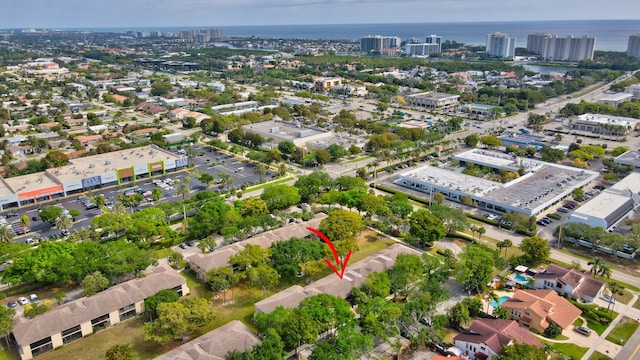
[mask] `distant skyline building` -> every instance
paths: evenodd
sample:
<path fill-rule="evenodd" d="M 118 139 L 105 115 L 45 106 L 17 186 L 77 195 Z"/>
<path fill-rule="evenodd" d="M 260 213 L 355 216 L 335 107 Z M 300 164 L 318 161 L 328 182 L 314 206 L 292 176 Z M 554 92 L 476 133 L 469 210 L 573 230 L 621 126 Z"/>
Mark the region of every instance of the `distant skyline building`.
<path fill-rule="evenodd" d="M 626 55 L 634 57 L 639 58 L 640 58 L 640 33 L 632 35 L 629 38 Z"/>
<path fill-rule="evenodd" d="M 376 36 L 365 36 L 360 39 L 361 51 L 366 52 L 378 53 L 384 55 L 390 55 L 395 53 L 400 46 L 401 40 L 399 37 L 375 35 Z"/>
<path fill-rule="evenodd" d="M 437 52 L 441 52 L 442 38 L 441 36 L 434 35 L 430 35 L 426 37 L 425 42 L 425 43 L 430 44 L 436 44 L 437 46 Z"/>
<path fill-rule="evenodd" d="M 511 37 L 506 34 L 497 32 L 492 34 L 488 34 L 486 38 L 486 51 L 489 56 L 512 59 L 515 55 L 515 51 L 516 37 Z"/>
<path fill-rule="evenodd" d="M 557 61 L 571 61 L 592 60 L 595 48 L 596 38 L 587 36 L 577 37 L 571 35 L 563 37 L 546 33 L 534 33 L 527 36 L 527 50 L 537 54 L 542 58 L 546 60 Z"/>
<path fill-rule="evenodd" d="M 416 41 L 408 41 L 405 45 L 405 53 L 409 56 L 428 56 L 435 53 L 440 53 L 442 50 L 441 46 L 442 44 L 442 37 L 435 35 L 426 36 L 424 43 L 419 43 Z"/>

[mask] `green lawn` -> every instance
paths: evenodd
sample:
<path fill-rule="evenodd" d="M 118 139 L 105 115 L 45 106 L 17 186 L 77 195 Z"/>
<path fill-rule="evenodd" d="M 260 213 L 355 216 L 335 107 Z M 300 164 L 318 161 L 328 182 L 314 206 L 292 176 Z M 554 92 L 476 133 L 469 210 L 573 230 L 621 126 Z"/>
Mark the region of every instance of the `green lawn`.
<path fill-rule="evenodd" d="M 605 355 L 598 352 L 594 352 L 590 357 L 589 360 L 613 360 L 610 357 Z"/>
<path fill-rule="evenodd" d="M 623 318 L 617 325 L 609 334 L 605 339 L 616 344 L 621 344 L 626 343 L 629 339 L 635 332 L 640 324 L 637 321 L 627 317 L 623 317 Z"/>
<path fill-rule="evenodd" d="M 38 356 L 37 360 L 88 360 L 103 359 L 106 352 L 110 347 L 116 344 L 129 344 L 134 351 L 134 360 L 150 360 L 183 344 L 178 341 L 172 341 L 163 346 L 144 340 L 142 328 L 146 319 L 143 315 L 116 325 L 57 349 Z M 190 291 L 190 296 L 197 296 L 212 300 L 215 317 L 211 323 L 195 330 L 190 339 L 200 336 L 233 320 L 239 320 L 255 330 L 252 321 L 254 310 L 254 304 L 264 298 L 262 291 L 242 283 L 226 292 L 227 305 L 222 306 L 224 294 L 215 294 L 190 271 L 185 271 L 180 274 L 185 277 Z M 370 230 L 365 230 L 357 241 L 360 250 L 353 253 L 351 262 L 357 261 L 391 245 L 393 241 Z M 0 360 L 19 360 L 16 349 L 8 353 L 0 351 Z M 292 285 L 284 282 L 277 287 L 267 292 L 267 297 Z M 329 275 L 332 271 L 327 269 L 321 276 Z M 214 300 L 214 294 L 219 297 Z M 234 302 L 230 303 L 233 295 Z"/>
<path fill-rule="evenodd" d="M 633 297 L 633 294 L 629 291 L 625 289 L 623 291 L 623 295 L 616 294 L 616 302 L 620 302 L 625 304 L 629 304 Z"/>
<path fill-rule="evenodd" d="M 292 177 L 285 177 L 285 178 L 270 182 L 259 185 L 252 187 L 248 187 L 247 189 L 243 190 L 243 193 L 247 193 L 261 189 L 265 188 L 269 186 L 285 183 L 289 181 L 295 179 Z"/>
<path fill-rule="evenodd" d="M 557 351 L 574 359 L 581 359 L 588 350 L 588 348 L 584 348 L 573 344 L 565 343 L 555 343 L 543 341 L 546 345 Z"/>
<path fill-rule="evenodd" d="M 584 320 L 580 318 L 577 318 L 573 323 L 574 326 L 582 326 L 584 322 Z"/>
<path fill-rule="evenodd" d="M 590 319 L 587 319 L 587 327 L 595 331 L 600 335 L 606 330 L 609 325 L 607 324 L 603 324 L 599 322 L 596 322 Z"/>
<path fill-rule="evenodd" d="M 633 307 L 637 309 L 640 309 L 640 298 L 634 303 Z"/>

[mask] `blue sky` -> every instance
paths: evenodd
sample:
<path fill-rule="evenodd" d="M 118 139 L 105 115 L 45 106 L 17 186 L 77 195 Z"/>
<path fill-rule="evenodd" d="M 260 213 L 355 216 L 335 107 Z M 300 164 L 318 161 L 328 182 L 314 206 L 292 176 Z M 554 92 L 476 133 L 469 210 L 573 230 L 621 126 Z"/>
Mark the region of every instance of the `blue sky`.
<path fill-rule="evenodd" d="M 2 0 L 2 19 L 0 27 L 9 28 L 146 27 L 264 25 L 380 23 L 412 23 L 435 22 L 553 20 L 612 19 L 637 19 L 640 15 L 640 1 L 633 0 L 412 0 L 191 0 Z"/>

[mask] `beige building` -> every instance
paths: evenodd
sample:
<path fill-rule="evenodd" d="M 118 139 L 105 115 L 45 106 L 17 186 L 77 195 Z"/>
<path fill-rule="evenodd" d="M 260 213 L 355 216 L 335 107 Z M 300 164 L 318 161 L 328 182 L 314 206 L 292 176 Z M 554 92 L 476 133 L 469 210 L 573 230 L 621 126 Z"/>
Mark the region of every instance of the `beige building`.
<path fill-rule="evenodd" d="M 30 319 L 20 316 L 15 317 L 13 331 L 19 353 L 22 360 L 30 359 L 34 356 L 54 349 L 115 324 L 126 320 L 144 312 L 144 300 L 162 290 L 169 289 L 177 291 L 180 296 L 188 295 L 189 291 L 185 279 L 174 270 L 167 266 L 159 266 L 149 275 L 114 286 L 95 295 L 78 299 L 55 308 L 47 312 Z"/>
<path fill-rule="evenodd" d="M 517 290 L 512 297 L 499 305 L 509 311 L 510 319 L 518 321 L 522 325 L 536 330 L 542 334 L 551 323 L 554 323 L 563 329 L 568 328 L 580 315 L 583 312 L 553 290 Z"/>
<path fill-rule="evenodd" d="M 433 92 L 427 92 L 419 93 L 407 96 L 406 99 L 409 104 L 414 107 L 441 110 L 449 110 L 453 109 L 458 106 L 460 96 L 458 95 L 443 93 Z"/>
<path fill-rule="evenodd" d="M 334 87 L 338 86 L 342 84 L 342 78 L 340 77 L 322 77 L 314 79 L 314 87 L 316 91 L 326 91 L 330 90 Z"/>
<path fill-rule="evenodd" d="M 391 246 L 353 264 L 347 266 L 342 280 L 333 273 L 304 287 L 295 285 L 271 296 L 255 304 L 255 313 L 270 313 L 279 306 L 290 308 L 296 308 L 305 298 L 320 294 L 328 294 L 339 297 L 346 298 L 354 287 L 358 287 L 362 286 L 368 275 L 374 272 L 381 272 L 389 269 L 394 266 L 396 258 L 401 254 L 412 254 L 420 256 L 420 252 L 401 244 L 393 244 Z"/>
<path fill-rule="evenodd" d="M 228 266 L 230 257 L 245 249 L 248 244 L 260 246 L 264 248 L 268 248 L 274 243 L 288 240 L 293 237 L 302 238 L 311 237 L 312 233 L 306 227 L 318 228 L 322 219 L 326 218 L 326 214 L 322 213 L 318 213 L 312 220 L 300 223 L 291 223 L 280 228 L 268 231 L 245 240 L 221 247 L 215 251 L 207 254 L 194 254 L 187 259 L 189 263 L 190 269 L 196 273 L 197 277 L 205 283 L 207 280 L 207 272 L 213 269 Z"/>
<path fill-rule="evenodd" d="M 260 338 L 250 329 L 241 322 L 236 319 L 226 324 L 191 341 L 154 359 L 157 360 L 226 360 L 228 353 L 233 351 L 244 352 L 252 347 L 261 343 Z"/>

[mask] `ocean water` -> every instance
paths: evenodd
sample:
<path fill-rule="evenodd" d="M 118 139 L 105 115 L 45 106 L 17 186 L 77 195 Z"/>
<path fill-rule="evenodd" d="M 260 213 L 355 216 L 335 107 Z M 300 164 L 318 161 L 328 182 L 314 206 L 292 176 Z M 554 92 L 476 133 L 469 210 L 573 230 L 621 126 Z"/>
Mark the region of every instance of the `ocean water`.
<path fill-rule="evenodd" d="M 374 35 L 396 36 L 404 40 L 410 38 L 424 39 L 427 35 L 435 34 L 443 37 L 443 41 L 452 40 L 473 45 L 484 45 L 486 41 L 486 34 L 500 32 L 517 37 L 516 42 L 518 47 L 526 47 L 527 34 L 541 32 L 562 36 L 573 35 L 577 37 L 586 36 L 596 37 L 596 50 L 615 51 L 626 51 L 629 36 L 640 32 L 640 20 L 581 20 L 579 21 L 542 21 L 508 22 L 425 23 L 383 24 L 346 24 L 324 25 L 280 25 L 258 26 L 225 26 L 173 27 L 169 28 L 141 29 L 132 28 L 126 29 L 90 29 L 95 31 L 154 30 L 176 32 L 182 29 L 201 28 L 221 28 L 224 36 L 243 37 L 313 39 L 317 40 L 322 39 L 329 40 L 336 39 L 357 40 L 363 36 Z"/>

